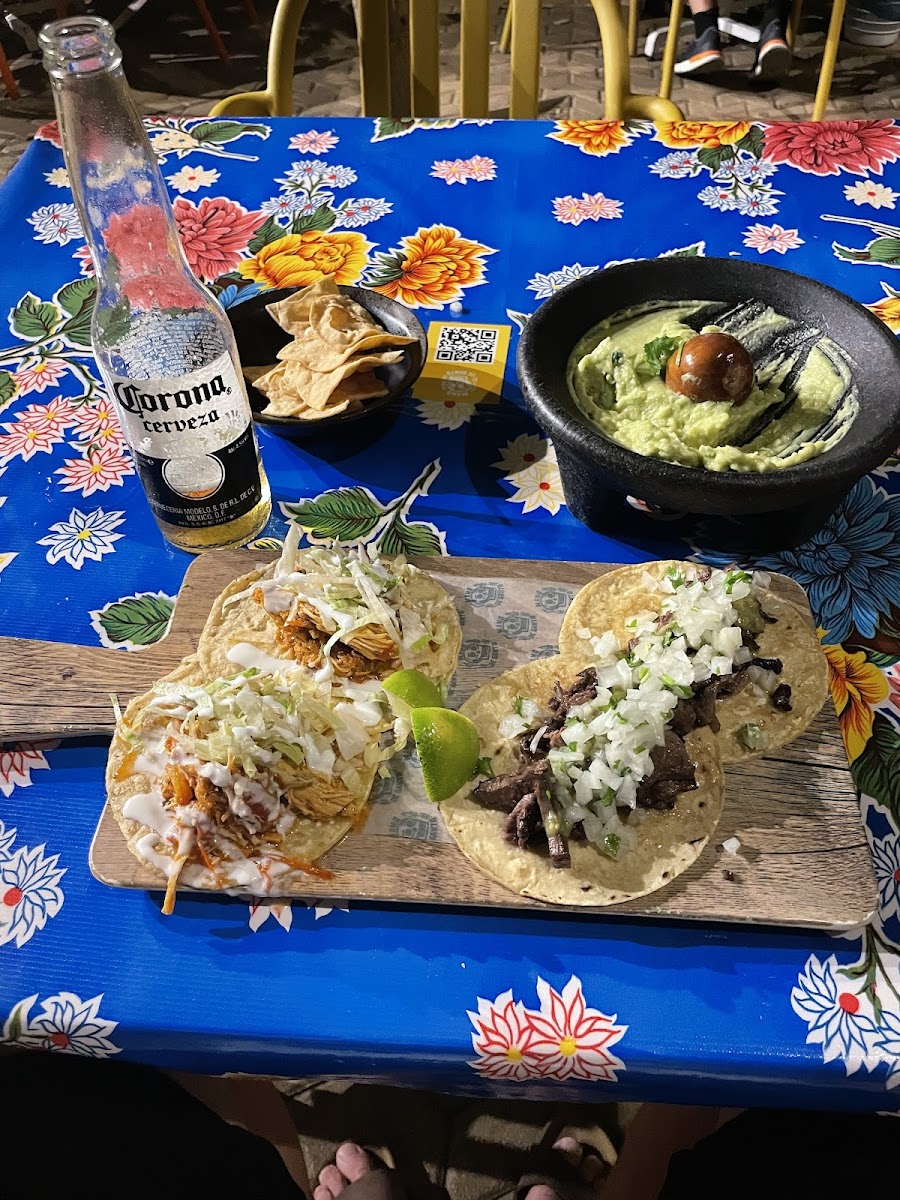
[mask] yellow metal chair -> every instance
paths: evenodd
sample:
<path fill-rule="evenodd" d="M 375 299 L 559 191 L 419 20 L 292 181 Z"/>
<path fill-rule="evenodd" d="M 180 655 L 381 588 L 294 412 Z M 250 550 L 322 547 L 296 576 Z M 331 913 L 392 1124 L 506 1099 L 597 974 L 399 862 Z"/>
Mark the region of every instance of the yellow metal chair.
<path fill-rule="evenodd" d="M 440 116 L 439 49 L 439 0 L 409 0 L 409 113 L 393 113 L 391 94 L 392 49 L 396 69 L 396 48 L 390 45 L 390 0 L 362 0 L 355 5 L 358 34 L 363 115 L 430 117 Z M 277 116 L 292 113 L 292 86 L 297 37 L 308 0 L 279 0 L 270 37 L 266 89 L 227 97 L 212 108 L 211 115 Z M 630 69 L 625 30 L 617 0 L 591 0 L 598 20 L 603 51 L 605 116 L 609 119 L 636 117 L 665 120 L 681 119 L 681 111 L 666 98 L 634 95 L 630 88 Z M 510 0 L 505 36 L 511 48 L 510 118 L 535 118 L 538 112 L 541 0 Z M 460 115 L 469 119 L 489 116 L 489 87 L 491 8 L 489 0 L 461 0 L 460 55 Z"/>
<path fill-rule="evenodd" d="M 824 118 L 829 99 L 846 5 L 846 0 L 833 0 L 813 109 L 812 119 L 817 122 Z M 662 65 L 659 96 L 670 98 L 683 12 L 683 0 L 672 0 L 672 5 Z M 793 0 L 788 29 L 788 42 L 793 47 L 801 20 L 802 0 Z M 638 7 L 640 0 L 630 0 L 631 8 Z"/>

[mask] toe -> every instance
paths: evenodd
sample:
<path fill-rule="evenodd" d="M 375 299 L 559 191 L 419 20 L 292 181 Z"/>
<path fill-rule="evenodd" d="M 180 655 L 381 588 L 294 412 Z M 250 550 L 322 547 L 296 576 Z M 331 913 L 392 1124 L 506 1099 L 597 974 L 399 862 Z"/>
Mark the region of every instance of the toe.
<path fill-rule="evenodd" d="M 578 1167 L 582 1160 L 583 1154 L 582 1148 L 576 1139 L 570 1136 L 561 1136 L 554 1144 L 553 1148 L 573 1167 Z"/>
<path fill-rule="evenodd" d="M 319 1186 L 325 1188 L 334 1200 L 338 1197 L 347 1185 L 347 1180 L 341 1170 L 335 1164 L 329 1164 L 321 1170 L 319 1177 Z M 326 1200 L 325 1197 L 316 1197 L 316 1200 Z"/>
<path fill-rule="evenodd" d="M 542 1184 L 538 1184 L 529 1189 L 525 1196 L 525 1200 L 559 1200 L 555 1192 L 549 1186 Z"/>
<path fill-rule="evenodd" d="M 593 1184 L 605 1177 L 608 1168 L 606 1163 L 598 1156 L 594 1154 L 586 1154 L 579 1169 L 579 1173 L 583 1181 L 589 1184 Z"/>
<path fill-rule="evenodd" d="M 313 1200 L 335 1200 L 331 1192 L 325 1185 L 320 1184 L 314 1189 L 313 1196 Z"/>
<path fill-rule="evenodd" d="M 373 1169 L 373 1163 L 368 1153 L 357 1144 L 348 1142 L 338 1147 L 335 1156 L 335 1163 L 342 1174 L 351 1184 Z"/>

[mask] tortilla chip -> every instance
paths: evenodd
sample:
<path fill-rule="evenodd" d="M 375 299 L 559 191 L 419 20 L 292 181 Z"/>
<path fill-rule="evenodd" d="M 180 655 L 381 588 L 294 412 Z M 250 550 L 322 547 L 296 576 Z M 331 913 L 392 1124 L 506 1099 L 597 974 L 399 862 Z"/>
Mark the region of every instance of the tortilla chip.
<path fill-rule="evenodd" d="M 810 616 L 771 588 L 761 598 L 762 609 L 776 620 L 757 635 L 759 657 L 781 658 L 784 667 L 779 679 L 791 686 L 791 712 L 782 712 L 750 687 L 716 702 L 716 713 L 722 727 L 717 737 L 723 762 L 728 764 L 768 754 L 794 740 L 812 723 L 828 697 L 828 665 Z M 624 621 L 642 611 L 658 612 L 663 594 L 647 584 L 646 575 L 660 581 L 672 567 L 694 567 L 698 564 L 666 560 L 626 566 L 598 577 L 577 593 L 564 618 L 559 638 L 560 653 L 584 657 L 590 650 L 577 631 L 586 627 L 595 636 L 611 629 L 624 645 L 629 636 Z M 751 752 L 737 739 L 737 732 L 747 723 L 757 724 L 769 737 L 765 749 Z"/>
<path fill-rule="evenodd" d="M 514 892 L 554 904 L 597 907 L 634 899 L 664 887 L 696 861 L 714 832 L 723 807 L 724 781 L 715 739 L 707 728 L 691 732 L 684 741 L 696 769 L 697 789 L 680 793 L 672 810 L 648 810 L 641 824 L 634 825 L 638 845 L 617 859 L 603 855 L 588 842 L 569 841 L 572 867 L 562 870 L 551 865 L 548 855 L 509 845 L 502 835 L 508 815 L 483 807 L 469 797 L 475 782 L 468 783 L 440 806 L 448 828 L 463 853 L 484 872 Z M 515 668 L 477 690 L 459 710 L 473 721 L 478 731 L 482 755 L 489 757 L 496 776 L 522 766 L 513 740 L 499 736 L 499 721 L 513 710 L 517 696 L 525 696 L 541 704 L 550 696 L 557 679 L 566 688 L 584 666 L 584 659 L 557 657 L 540 660 Z"/>
<path fill-rule="evenodd" d="M 286 297 L 280 301 L 266 306 L 266 310 L 281 328 L 295 337 L 309 327 L 309 317 L 310 307 L 315 300 L 328 296 L 340 296 L 339 290 L 333 278 L 328 276 Z"/>
<path fill-rule="evenodd" d="M 282 390 L 286 364 L 278 363 L 277 365 L 255 379 L 253 383 L 256 390 L 267 396 L 278 395 Z"/>
<path fill-rule="evenodd" d="M 327 372 L 314 371 L 301 363 L 292 361 L 285 364 L 284 385 L 286 390 L 296 395 L 307 407 L 321 411 L 325 408 L 335 390 L 345 380 L 356 372 L 384 364 L 385 355 L 364 356 L 349 360 L 334 370 Z M 401 357 L 396 351 L 396 358 Z"/>
<path fill-rule="evenodd" d="M 334 394 L 356 401 L 378 398 L 387 395 L 389 390 L 382 380 L 375 375 L 373 370 L 364 370 L 357 372 L 343 380 L 336 390 Z"/>
<path fill-rule="evenodd" d="M 310 326 L 306 335 L 299 337 L 279 350 L 277 357 L 283 361 L 295 361 L 300 362 L 314 370 L 325 371 L 333 370 L 345 363 L 352 355 L 383 347 L 403 346 L 411 344 L 415 339 L 401 335 L 393 335 L 381 330 L 369 333 L 356 342 L 341 349 L 325 343 L 318 339 Z"/>
<path fill-rule="evenodd" d="M 379 327 L 371 318 L 368 312 L 357 303 L 342 295 L 330 296 L 316 297 L 309 305 L 309 323 L 318 338 L 330 346 L 341 348 L 356 343 L 369 333 L 379 331 Z"/>

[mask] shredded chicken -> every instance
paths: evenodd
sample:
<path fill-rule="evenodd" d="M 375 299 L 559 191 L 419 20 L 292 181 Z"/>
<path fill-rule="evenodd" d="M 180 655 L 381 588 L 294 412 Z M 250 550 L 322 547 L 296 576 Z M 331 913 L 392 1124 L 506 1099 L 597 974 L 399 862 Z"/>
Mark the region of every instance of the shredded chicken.
<path fill-rule="evenodd" d="M 389 639 L 385 630 L 378 626 L 368 625 L 354 631 L 349 635 L 346 643 L 339 639 L 331 649 L 330 656 L 336 675 L 360 682 L 368 680 L 382 673 L 380 666 L 375 668 L 375 663 L 388 665 L 390 672 L 401 666 L 396 645 Z M 295 618 L 287 622 L 283 613 L 270 614 L 277 624 L 276 636 L 280 646 L 302 665 L 311 668 L 322 667 L 324 660 L 321 648 L 332 635 L 319 627 L 305 607 L 301 606 Z"/>

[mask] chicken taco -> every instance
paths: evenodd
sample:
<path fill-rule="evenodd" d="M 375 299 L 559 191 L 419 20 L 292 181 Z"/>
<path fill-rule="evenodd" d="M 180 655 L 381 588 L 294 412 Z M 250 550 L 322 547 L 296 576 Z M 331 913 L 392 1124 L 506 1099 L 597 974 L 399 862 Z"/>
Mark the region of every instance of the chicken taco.
<path fill-rule="evenodd" d="M 587 666 L 573 658 L 555 657 L 520 666 L 477 690 L 461 708 L 478 730 L 486 776 L 465 787 L 441 805 L 447 827 L 466 856 L 505 887 L 543 901 L 572 906 L 602 906 L 638 898 L 667 884 L 697 860 L 716 826 L 723 804 L 723 777 L 715 739 L 708 729 L 697 727 L 682 737 L 670 727 L 679 696 L 665 681 L 670 670 L 678 671 L 673 651 L 647 645 L 647 662 L 615 651 Z"/>
<path fill-rule="evenodd" d="M 316 671 L 319 679 L 347 679 L 358 682 L 384 678 L 400 668 L 415 668 L 436 682 L 447 685 L 455 670 L 461 643 L 461 625 L 451 596 L 431 576 L 399 557 L 384 560 L 369 548 L 313 547 L 299 550 L 300 527 L 291 525 L 280 558 L 264 570 L 254 571 L 234 581 L 215 602 L 199 642 L 198 653 L 201 666 L 209 677 L 229 674 L 239 666 L 258 665 L 267 670 L 273 668 L 272 660 L 289 660 Z"/>
<path fill-rule="evenodd" d="M 709 727 L 717 736 L 723 762 L 730 763 L 768 753 L 794 740 L 812 723 L 828 696 L 828 667 L 810 618 L 795 604 L 772 589 L 770 575 L 738 569 L 716 570 L 693 563 L 668 560 L 623 567 L 595 579 L 576 595 L 564 619 L 559 641 L 562 654 L 606 653 L 611 638 L 629 647 L 653 631 L 662 630 L 667 638 L 681 645 L 692 668 L 672 726 L 681 734 L 696 727 Z"/>
<path fill-rule="evenodd" d="M 157 868 L 166 879 L 165 913 L 172 910 L 177 882 L 196 888 L 279 895 L 299 873 L 331 877 L 313 864 L 360 821 L 380 762 L 394 751 L 380 732 L 389 724 L 383 690 L 378 683 L 344 680 L 322 690 L 308 673 L 294 667 L 283 674 L 265 674 L 251 668 L 231 677 L 204 681 L 195 663 L 190 660 L 119 714 L 105 775 L 109 805 L 133 855 Z"/>

